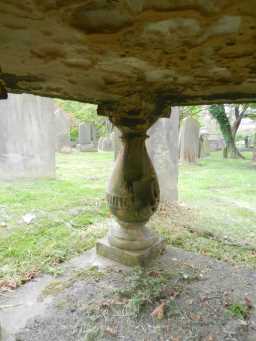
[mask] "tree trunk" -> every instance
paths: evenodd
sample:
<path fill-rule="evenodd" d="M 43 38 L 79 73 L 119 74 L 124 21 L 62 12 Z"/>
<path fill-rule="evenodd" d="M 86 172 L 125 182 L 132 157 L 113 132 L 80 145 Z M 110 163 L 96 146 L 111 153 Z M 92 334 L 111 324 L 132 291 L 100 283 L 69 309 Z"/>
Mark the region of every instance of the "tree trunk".
<path fill-rule="evenodd" d="M 230 123 L 226 114 L 224 105 L 223 104 L 219 105 L 212 105 L 208 108 L 214 118 L 216 119 L 220 127 L 223 136 L 225 141 L 225 147 L 223 151 L 223 157 L 226 158 L 244 158 L 241 154 L 237 148 L 235 144 L 235 141 Z M 240 123 L 238 120 L 237 123 L 233 128 L 235 133 L 236 133 Z"/>
<path fill-rule="evenodd" d="M 224 149 L 223 154 L 224 158 L 243 158 L 244 160 L 244 156 L 240 153 L 235 144 L 234 140 L 230 142 L 229 142 Z"/>

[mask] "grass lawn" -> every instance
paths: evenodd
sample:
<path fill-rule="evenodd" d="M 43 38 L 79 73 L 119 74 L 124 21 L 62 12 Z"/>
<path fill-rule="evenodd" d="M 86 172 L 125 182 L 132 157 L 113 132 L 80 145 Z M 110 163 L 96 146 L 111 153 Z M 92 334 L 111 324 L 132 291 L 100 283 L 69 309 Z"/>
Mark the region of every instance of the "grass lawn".
<path fill-rule="evenodd" d="M 198 164 L 193 166 L 185 165 L 181 166 L 179 186 L 180 194 L 180 200 L 199 211 L 201 228 L 218 234 L 223 237 L 226 236 L 236 240 L 251 243 L 256 246 L 256 166 L 251 163 L 249 153 L 247 154 L 248 160 L 223 160 L 219 153 L 213 153 L 210 159 L 201 160 Z"/>
<path fill-rule="evenodd" d="M 96 240 L 106 233 L 104 219 L 110 216 L 104 200 L 106 184 L 113 166 L 113 153 L 75 153 L 67 155 L 61 154 L 57 155 L 57 180 L 43 180 L 0 183 L 0 288 L 14 287 L 23 283 L 40 272 L 58 273 L 62 262 L 94 246 Z M 184 165 L 180 167 L 180 178 L 179 182 L 180 200 L 184 204 L 166 211 L 160 211 L 152 220 L 151 225 L 161 233 L 171 244 L 233 262 L 246 263 L 256 267 L 256 251 L 228 244 L 224 240 L 232 240 L 236 242 L 248 243 L 256 247 L 256 167 L 252 166 L 248 156 L 248 160 L 222 160 L 221 155 L 215 152 L 209 159 L 202 160 L 196 165 Z M 36 218 L 29 224 L 24 223 L 23 216 L 31 212 Z M 213 234 L 217 239 L 211 238 Z"/>

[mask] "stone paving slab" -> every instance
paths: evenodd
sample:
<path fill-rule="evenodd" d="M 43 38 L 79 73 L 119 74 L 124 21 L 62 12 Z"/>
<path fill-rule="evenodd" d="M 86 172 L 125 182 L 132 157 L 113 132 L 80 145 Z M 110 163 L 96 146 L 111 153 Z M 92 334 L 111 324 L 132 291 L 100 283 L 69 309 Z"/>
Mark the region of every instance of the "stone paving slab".
<path fill-rule="evenodd" d="M 101 302 L 113 298 L 113 290 L 124 286 L 127 273 L 130 269 L 95 255 L 95 250 L 90 251 L 66 264 L 65 275 L 51 280 L 63 283 L 67 283 L 48 295 L 42 294 L 51 281 L 48 277 L 39 278 L 14 292 L 12 296 L 0 304 L 12 304 L 19 301 L 19 305 L 0 310 L 0 318 L 3 331 L 2 341 L 79 341 L 102 340 L 119 340 L 132 341 L 143 340 L 156 341 L 160 340 L 181 341 L 256 341 L 256 316 L 254 308 L 251 309 L 249 318 L 244 320 L 227 314 L 225 303 L 228 299 L 231 303 L 238 304 L 245 302 L 245 298 L 249 299 L 253 306 L 256 304 L 256 272 L 248 268 L 228 265 L 208 257 L 201 256 L 175 248 L 168 248 L 167 252 L 151 265 L 156 269 L 161 268 L 183 274 L 190 267 L 197 270 L 199 275 L 196 280 L 187 281 L 181 294 L 175 300 L 177 311 L 162 320 L 156 320 L 150 315 L 154 306 L 148 308 L 138 319 L 128 315 L 121 307 L 116 310 L 111 309 L 105 310 L 98 309 Z M 86 269 L 95 266 L 107 273 L 101 278 L 81 278 L 70 280 L 72 272 Z"/>

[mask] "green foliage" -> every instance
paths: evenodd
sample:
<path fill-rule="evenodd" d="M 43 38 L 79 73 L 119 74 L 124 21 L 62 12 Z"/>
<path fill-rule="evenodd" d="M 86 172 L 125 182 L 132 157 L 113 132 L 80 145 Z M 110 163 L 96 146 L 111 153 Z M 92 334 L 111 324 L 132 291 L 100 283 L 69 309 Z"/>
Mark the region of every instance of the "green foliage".
<path fill-rule="evenodd" d="M 209 106 L 209 111 L 213 117 L 217 120 L 218 123 L 225 141 L 224 157 L 228 158 L 229 154 L 232 158 L 240 157 L 240 154 L 235 145 L 235 143 L 234 139 L 230 122 L 228 117 L 226 113 L 224 104 L 214 104 Z"/>
<path fill-rule="evenodd" d="M 119 296 L 121 298 L 127 299 L 128 301 L 126 308 L 129 313 L 135 317 L 138 317 L 149 304 L 153 304 L 157 303 L 162 299 L 166 299 L 166 290 L 169 282 L 173 275 L 170 273 L 162 270 L 152 271 L 147 271 L 141 268 L 136 268 L 127 275 L 127 281 L 126 285 L 122 288 L 117 290 L 116 292 Z"/>
<path fill-rule="evenodd" d="M 248 318 L 250 313 L 250 309 L 249 309 L 248 305 L 239 303 L 233 303 L 235 304 L 230 304 L 227 308 L 227 312 L 232 315 L 232 316 L 240 319 L 244 319 L 244 320 Z"/>
<path fill-rule="evenodd" d="M 199 121 L 200 121 L 200 113 L 202 112 L 203 108 L 203 106 L 185 106 L 180 108 L 180 120 L 181 122 L 184 118 L 189 117 L 193 118 Z"/>
<path fill-rule="evenodd" d="M 63 110 L 69 113 L 79 122 L 84 122 L 93 123 L 96 127 L 97 132 L 98 136 L 103 136 L 107 134 L 109 129 L 109 123 L 107 118 L 106 117 L 98 116 L 97 111 L 97 105 L 92 104 L 88 103 L 83 103 L 74 101 L 70 101 L 58 99 L 56 101 L 59 106 L 63 108 Z M 76 134 L 74 131 L 74 135 Z"/>
<path fill-rule="evenodd" d="M 21 181 L 10 183 L 1 182 L 0 191 L 0 200 L 7 218 L 6 222 L 8 227 L 0 228 L 0 288 L 19 285 L 27 281 L 31 277 L 41 272 L 54 273 L 59 273 L 61 263 L 82 252 L 94 246 L 97 239 L 103 237 L 107 228 L 103 225 L 94 226 L 110 215 L 104 200 L 105 192 L 105 185 L 111 169 L 113 157 L 111 153 L 74 153 L 70 155 L 57 154 L 57 180 L 42 179 L 31 181 Z M 36 216 L 35 220 L 29 225 L 23 224 L 22 215 L 32 211 Z M 0 224 L 4 219 L 5 215 L 3 215 L 0 207 Z M 102 173 L 99 177 L 94 176 L 97 171 Z"/>
<path fill-rule="evenodd" d="M 70 137 L 71 141 L 75 142 L 76 141 L 78 140 L 78 128 L 76 127 L 71 127 L 70 132 Z"/>

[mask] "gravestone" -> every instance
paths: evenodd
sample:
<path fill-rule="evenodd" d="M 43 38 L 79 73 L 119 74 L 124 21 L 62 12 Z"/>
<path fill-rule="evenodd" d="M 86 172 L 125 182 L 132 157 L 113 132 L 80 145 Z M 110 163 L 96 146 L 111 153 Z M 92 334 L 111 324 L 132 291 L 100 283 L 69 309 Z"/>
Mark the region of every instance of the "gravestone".
<path fill-rule="evenodd" d="M 79 144 L 84 145 L 91 144 L 92 140 L 91 127 L 91 125 L 87 123 L 81 123 L 79 126 Z"/>
<path fill-rule="evenodd" d="M 200 134 L 199 143 L 199 157 L 201 158 L 206 157 L 210 155 L 210 148 L 208 138 L 206 134 Z"/>
<path fill-rule="evenodd" d="M 114 148 L 113 143 L 114 133 L 113 133 L 108 136 L 104 137 L 101 137 L 98 142 L 98 151 L 100 152 L 113 151 Z"/>
<path fill-rule="evenodd" d="M 178 143 L 179 121 L 179 111 L 178 107 L 172 107 L 170 118 L 160 118 L 148 131 L 149 138 L 146 143 L 147 149 L 150 157 L 152 161 L 158 177 L 160 188 L 160 200 L 163 202 L 172 202 L 178 200 L 178 192 L 177 188 L 178 178 Z"/>
<path fill-rule="evenodd" d="M 62 110 L 62 109 L 57 107 L 54 113 L 55 128 L 56 134 L 56 151 L 60 152 L 64 152 L 71 151 L 70 130 L 70 126 L 71 124 L 70 119 L 67 113 Z"/>
<path fill-rule="evenodd" d="M 181 162 L 186 162 L 193 163 L 197 161 L 199 156 L 199 128 L 200 130 L 199 124 L 196 120 L 190 117 L 186 117 L 188 118 L 183 119 L 181 126 L 180 132 L 179 143 L 179 157 Z"/>
<path fill-rule="evenodd" d="M 8 99 L 0 102 L 0 179 L 5 180 L 10 180 L 18 178 L 28 178 L 51 177 L 55 177 L 55 136 L 54 113 L 54 103 L 52 99 L 44 98 L 37 96 L 24 94 L 20 95 L 9 94 Z"/>
<path fill-rule="evenodd" d="M 78 149 L 82 152 L 93 151 L 97 151 L 96 144 L 97 144 L 96 137 L 96 129 L 94 125 L 89 123 L 81 123 L 79 126 L 79 135 L 78 140 L 79 144 L 77 145 Z"/>

